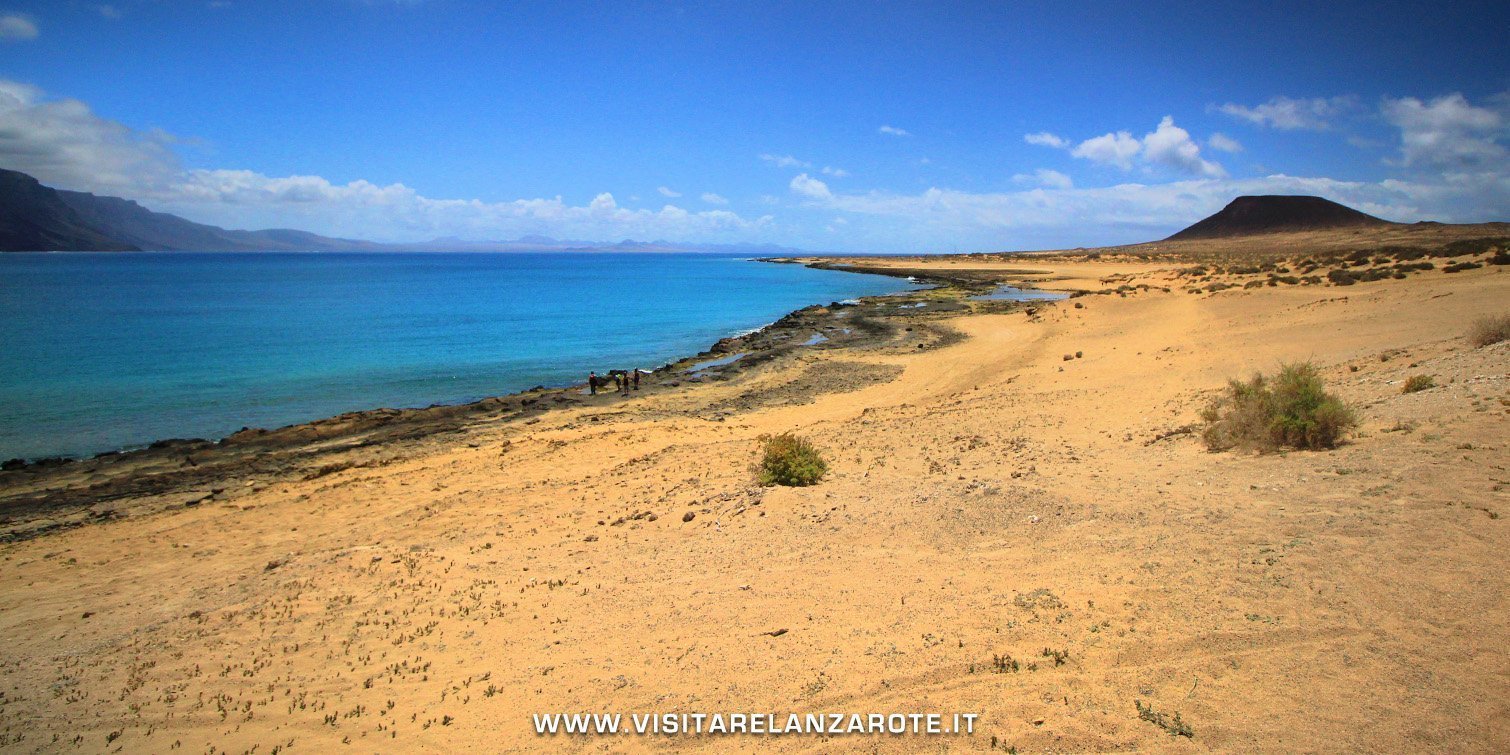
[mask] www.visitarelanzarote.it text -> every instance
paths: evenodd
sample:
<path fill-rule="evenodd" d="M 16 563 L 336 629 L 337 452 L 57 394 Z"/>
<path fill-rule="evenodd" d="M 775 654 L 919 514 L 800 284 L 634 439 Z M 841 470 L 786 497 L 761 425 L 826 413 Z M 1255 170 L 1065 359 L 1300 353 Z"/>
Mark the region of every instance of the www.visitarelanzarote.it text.
<path fill-rule="evenodd" d="M 619 734 L 676 736 L 683 735 L 754 734 L 759 735 L 935 735 L 972 734 L 978 713 L 785 713 L 630 713 L 626 727 L 623 713 L 536 713 L 531 716 L 536 735 L 570 734 L 609 735 Z"/>

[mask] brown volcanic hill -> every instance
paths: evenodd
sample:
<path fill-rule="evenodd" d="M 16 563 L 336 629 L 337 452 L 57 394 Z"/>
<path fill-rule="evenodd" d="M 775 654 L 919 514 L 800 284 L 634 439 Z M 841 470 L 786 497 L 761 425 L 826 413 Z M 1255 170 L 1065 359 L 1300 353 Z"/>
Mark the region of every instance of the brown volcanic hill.
<path fill-rule="evenodd" d="M 1316 196 L 1263 195 L 1238 197 L 1220 211 L 1171 236 L 1167 240 L 1226 238 L 1260 234 L 1345 228 L 1390 226 L 1397 224 L 1369 215 L 1332 201 Z"/>

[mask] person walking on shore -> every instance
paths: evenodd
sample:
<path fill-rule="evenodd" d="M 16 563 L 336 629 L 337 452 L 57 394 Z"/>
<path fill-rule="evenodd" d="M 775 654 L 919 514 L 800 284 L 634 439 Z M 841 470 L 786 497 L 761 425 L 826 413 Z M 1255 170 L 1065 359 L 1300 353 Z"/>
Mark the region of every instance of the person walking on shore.
<path fill-rule="evenodd" d="M 635 368 L 633 371 L 633 376 L 632 380 L 633 384 L 633 390 L 637 391 L 639 390 L 640 376 L 640 372 L 641 372 L 639 368 Z"/>
<path fill-rule="evenodd" d="M 589 378 L 589 385 L 590 395 L 596 395 L 599 379 L 595 372 L 591 370 Z"/>

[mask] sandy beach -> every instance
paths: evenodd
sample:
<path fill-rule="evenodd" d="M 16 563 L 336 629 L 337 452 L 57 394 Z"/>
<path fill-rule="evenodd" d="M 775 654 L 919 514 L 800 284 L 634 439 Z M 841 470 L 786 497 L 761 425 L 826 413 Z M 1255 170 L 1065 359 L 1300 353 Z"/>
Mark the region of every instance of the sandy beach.
<path fill-rule="evenodd" d="M 462 407 L 354 416 L 213 444 L 170 445 L 126 458 L 0 472 L 7 542 L 0 544 L 0 747 L 15 752 L 204 752 L 708 749 L 1054 751 L 1504 751 L 1510 748 L 1510 471 L 1510 341 L 1476 348 L 1465 337 L 1476 318 L 1505 314 L 1510 292 L 1501 244 L 1447 248 L 1459 232 L 1441 226 L 1008 256 L 828 259 L 821 262 L 940 278 L 949 285 L 900 299 L 804 310 L 783 328 L 681 362 L 629 397 L 549 390 Z M 1308 359 L 1362 419 L 1356 434 L 1331 452 L 1210 453 L 1199 439 L 1199 411 L 1229 380 Z M 551 713 L 787 712 L 978 713 L 974 733 L 942 736 L 537 736 L 530 714 Z M 785 431 L 809 437 L 830 460 L 829 476 L 811 488 L 759 487 L 753 471 L 761 436 Z M 1076 294 L 1054 303 L 979 302 L 967 298 L 1002 282 Z M 757 354 L 693 381 L 686 365 L 734 353 Z M 1426 270 L 1389 249 L 1412 244 L 1442 251 Z M 1405 379 L 1430 374 L 1436 387 L 1402 394 Z M 806 347 L 793 342 L 810 331 L 829 339 Z M 1176 713 L 1190 737 L 1170 732 Z"/>

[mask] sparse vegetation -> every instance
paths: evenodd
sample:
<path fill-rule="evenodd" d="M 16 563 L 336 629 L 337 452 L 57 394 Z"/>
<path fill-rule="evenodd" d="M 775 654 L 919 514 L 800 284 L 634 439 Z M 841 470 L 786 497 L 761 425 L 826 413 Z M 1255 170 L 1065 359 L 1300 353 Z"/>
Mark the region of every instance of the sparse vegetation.
<path fill-rule="evenodd" d="M 1283 365 L 1273 380 L 1257 374 L 1249 381 L 1231 380 L 1226 391 L 1203 410 L 1202 417 L 1208 424 L 1202 436 L 1211 451 L 1221 451 L 1235 448 L 1268 451 L 1289 448 L 1314 450 L 1334 447 L 1348 431 L 1357 425 L 1357 415 L 1335 395 L 1328 393 L 1315 367 L 1307 362 Z"/>
<path fill-rule="evenodd" d="M 1424 374 L 1418 374 L 1407 379 L 1402 389 L 1402 393 L 1407 394 L 1426 390 L 1432 388 L 1436 385 L 1432 376 Z"/>
<path fill-rule="evenodd" d="M 790 433 L 761 437 L 764 449 L 758 472 L 759 482 L 763 485 L 806 486 L 818 483 L 827 471 L 827 464 L 815 446 L 805 439 Z"/>
<path fill-rule="evenodd" d="M 1468 336 L 1470 343 L 1476 347 L 1483 347 L 1510 339 L 1510 313 L 1496 316 L 1488 316 L 1476 320 L 1471 327 Z"/>
<path fill-rule="evenodd" d="M 1152 706 L 1143 704 L 1141 700 L 1135 700 L 1135 705 L 1140 719 L 1154 724 L 1174 736 L 1182 736 L 1193 739 L 1193 729 L 1181 719 L 1180 713 L 1176 712 L 1172 718 L 1163 713 L 1155 711 Z"/>
<path fill-rule="evenodd" d="M 1342 286 L 1352 285 L 1357 282 L 1358 276 L 1350 271 L 1343 268 L 1337 268 L 1328 272 L 1327 279 L 1335 285 Z"/>

